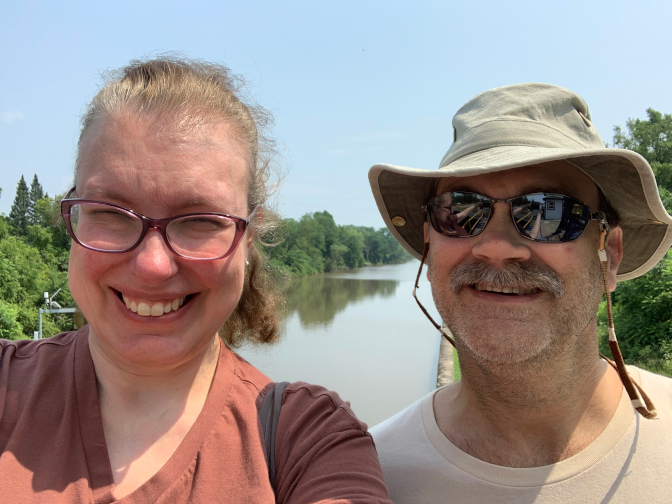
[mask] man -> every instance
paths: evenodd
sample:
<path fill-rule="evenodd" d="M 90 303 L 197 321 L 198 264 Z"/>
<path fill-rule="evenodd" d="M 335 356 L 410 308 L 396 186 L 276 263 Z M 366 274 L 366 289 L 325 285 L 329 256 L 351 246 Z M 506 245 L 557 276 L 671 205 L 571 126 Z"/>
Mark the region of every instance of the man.
<path fill-rule="evenodd" d="M 433 392 L 372 430 L 391 496 L 396 504 L 453 502 L 468 503 L 672 502 L 669 487 L 672 482 L 672 380 L 623 364 L 610 316 L 610 345 L 615 362 L 599 357 L 596 315 L 603 291 L 613 292 L 617 282 L 643 275 L 661 259 L 672 243 L 672 220 L 661 203 L 651 168 L 642 157 L 631 151 L 606 148 L 591 122 L 586 102 L 569 90 L 544 84 L 523 84 L 494 89 L 472 98 L 454 117 L 455 140 L 436 171 L 376 164 L 368 174 L 379 209 L 392 233 L 409 252 L 426 262 L 436 308 L 455 339 L 463 380 Z M 466 232 L 455 233 L 455 214 L 468 211 L 459 224 Z"/>

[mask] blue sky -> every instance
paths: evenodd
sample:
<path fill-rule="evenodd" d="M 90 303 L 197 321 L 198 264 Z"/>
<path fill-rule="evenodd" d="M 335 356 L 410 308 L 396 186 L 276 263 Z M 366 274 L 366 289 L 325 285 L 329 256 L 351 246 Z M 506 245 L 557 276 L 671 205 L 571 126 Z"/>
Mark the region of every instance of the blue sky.
<path fill-rule="evenodd" d="M 570 88 L 585 97 L 602 138 L 611 142 L 613 126 L 644 115 L 647 107 L 672 113 L 672 46 L 669 33 L 672 1 L 633 1 L 422 1 L 237 1 L 151 2 L 119 0 L 114 2 L 46 1 L 5 2 L 0 12 L 0 212 L 8 213 L 20 174 L 30 180 L 35 172 L 50 196 L 69 189 L 80 115 L 86 102 L 95 94 L 103 70 L 119 67 L 132 59 L 164 51 L 181 51 L 186 55 L 224 63 L 247 77 L 256 100 L 274 112 L 276 119 L 275 134 L 284 146 L 288 171 L 278 202 L 283 215 L 296 218 L 309 211 L 329 210 L 338 223 L 382 227 L 367 181 L 367 168 L 378 162 L 435 169 L 452 140 L 451 116 L 469 98 L 489 88 L 520 82 L 548 82 Z"/>

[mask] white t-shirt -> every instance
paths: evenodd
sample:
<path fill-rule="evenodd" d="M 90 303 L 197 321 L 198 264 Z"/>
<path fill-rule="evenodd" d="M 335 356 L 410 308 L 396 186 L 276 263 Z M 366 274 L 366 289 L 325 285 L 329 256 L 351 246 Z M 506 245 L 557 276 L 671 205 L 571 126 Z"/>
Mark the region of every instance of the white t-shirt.
<path fill-rule="evenodd" d="M 630 504 L 672 503 L 672 380 L 629 366 L 630 373 L 652 400 L 658 412 L 658 419 L 646 420 L 634 411 L 625 390 L 614 416 L 600 436 L 583 451 L 556 464 L 533 468 L 512 468 L 494 465 L 475 458 L 457 448 L 439 430 L 433 410 L 434 391 L 396 415 L 371 429 L 392 501 L 397 504 L 474 503 L 513 503 L 517 504 L 540 503 L 559 504 L 582 503 L 626 503 Z"/>

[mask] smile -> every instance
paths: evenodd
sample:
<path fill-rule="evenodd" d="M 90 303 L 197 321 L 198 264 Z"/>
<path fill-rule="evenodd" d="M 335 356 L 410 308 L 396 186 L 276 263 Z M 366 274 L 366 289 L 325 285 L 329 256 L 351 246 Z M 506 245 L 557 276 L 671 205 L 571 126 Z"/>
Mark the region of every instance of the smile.
<path fill-rule="evenodd" d="M 121 292 L 117 291 L 118 296 L 124 303 L 129 310 L 140 316 L 147 317 L 160 317 L 173 311 L 178 311 L 184 304 L 189 302 L 193 296 L 189 295 L 165 300 L 156 300 L 152 301 L 129 297 L 125 295 Z"/>
<path fill-rule="evenodd" d="M 495 293 L 505 295 L 518 295 L 516 296 L 532 295 L 541 291 L 537 288 L 524 288 L 516 286 L 502 286 L 504 287 L 490 285 L 481 283 L 473 284 L 472 283 L 471 287 L 478 291 Z"/>

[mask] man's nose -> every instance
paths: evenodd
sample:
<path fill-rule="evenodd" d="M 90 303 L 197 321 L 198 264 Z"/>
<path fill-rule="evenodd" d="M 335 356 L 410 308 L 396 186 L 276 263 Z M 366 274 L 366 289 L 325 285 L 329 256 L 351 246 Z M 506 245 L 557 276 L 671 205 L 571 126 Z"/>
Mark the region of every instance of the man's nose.
<path fill-rule="evenodd" d="M 471 254 L 478 259 L 487 261 L 496 266 L 503 266 L 508 263 L 525 261 L 531 258 L 531 251 L 529 247 L 529 241 L 525 239 L 518 233 L 512 220 L 510 204 L 505 202 L 497 202 L 492 206 L 490 217 L 483 231 L 477 236 L 471 239 L 475 241 Z"/>
<path fill-rule="evenodd" d="M 133 250 L 133 267 L 137 275 L 149 285 L 159 284 L 177 272 L 177 265 L 175 261 L 175 255 L 170 249 L 166 243 L 160 231 L 156 229 L 150 229 L 136 249 Z"/>

